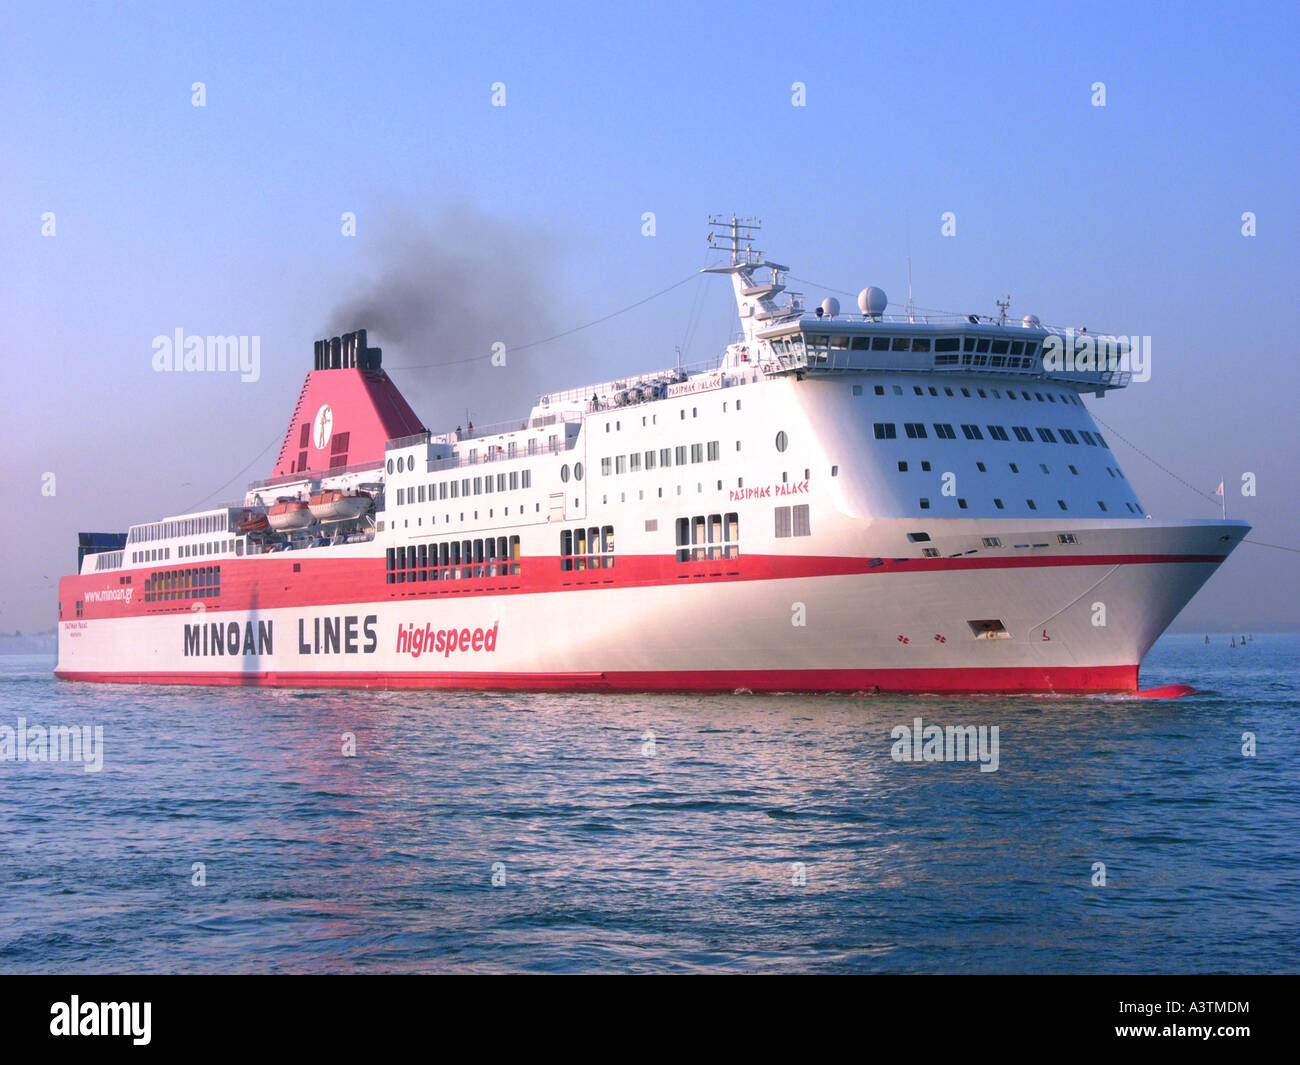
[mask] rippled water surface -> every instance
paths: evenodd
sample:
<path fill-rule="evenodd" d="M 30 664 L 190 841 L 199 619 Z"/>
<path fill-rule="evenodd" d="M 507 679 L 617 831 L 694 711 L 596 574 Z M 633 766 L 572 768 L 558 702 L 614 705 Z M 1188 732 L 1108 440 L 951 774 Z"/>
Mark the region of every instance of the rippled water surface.
<path fill-rule="evenodd" d="M 0 657 L 0 725 L 103 725 L 104 769 L 0 760 L 0 971 L 999 971 L 1295 971 L 1300 968 L 1300 636 L 1258 634 L 1245 647 L 1229 648 L 1228 637 L 1165 637 L 1146 661 L 1143 684 L 1191 683 L 1205 692 L 1182 700 L 496 694 L 147 688 L 56 683 L 50 658 Z M 970 763 L 904 764 L 892 760 L 890 730 L 921 716 L 925 723 L 998 725 L 1000 766 L 994 773 Z M 1256 757 L 1242 756 L 1245 732 L 1257 737 Z M 1106 886 L 1093 886 L 1095 862 L 1105 863 Z M 356 757 L 342 755 L 346 733 L 355 735 Z M 202 862 L 207 884 L 191 883 Z"/>

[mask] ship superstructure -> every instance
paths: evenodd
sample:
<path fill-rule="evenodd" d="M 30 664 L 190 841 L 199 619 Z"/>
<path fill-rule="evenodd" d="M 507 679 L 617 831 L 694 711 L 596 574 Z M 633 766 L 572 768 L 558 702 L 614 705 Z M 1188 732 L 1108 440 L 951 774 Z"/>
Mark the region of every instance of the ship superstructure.
<path fill-rule="evenodd" d="M 1110 361 L 1057 370 L 1045 354 L 1079 338 L 1026 318 L 892 315 L 880 289 L 863 289 L 857 313 L 843 314 L 833 297 L 810 312 L 786 287 L 789 272 L 751 247 L 756 224 L 732 218 L 714 222 L 728 261 L 709 270 L 731 277 L 741 329 L 720 359 L 544 394 L 527 417 L 501 425 L 429 432 L 402 398 L 363 331 L 316 343 L 315 366 L 305 381 L 272 473 L 235 503 L 133 525 L 117 549 L 86 552 L 78 573 L 59 582 L 60 678 L 159 683 L 484 687 L 535 689 L 1133 692 L 1143 654 L 1250 528 L 1230 520 L 1160 522 L 1147 515 L 1084 402 L 1130 382 Z"/>

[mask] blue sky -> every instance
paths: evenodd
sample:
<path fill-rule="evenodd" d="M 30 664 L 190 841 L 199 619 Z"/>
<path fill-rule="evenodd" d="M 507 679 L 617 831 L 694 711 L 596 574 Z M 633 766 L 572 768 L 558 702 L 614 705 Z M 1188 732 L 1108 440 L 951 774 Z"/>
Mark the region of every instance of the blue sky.
<path fill-rule="evenodd" d="M 919 306 L 987 313 L 1009 292 L 1014 315 L 1152 337 L 1152 379 L 1090 406 L 1132 442 L 1204 491 L 1228 479 L 1230 514 L 1254 522 L 1254 539 L 1296 547 L 1297 362 L 1286 334 L 1297 291 L 1297 18 L 1292 5 L 979 4 L 770 7 L 699 3 L 637 5 L 41 5 L 8 3 L 0 14 L 0 308 L 3 482 L 18 521 L 0 586 L 0 631 L 46 629 L 53 621 L 55 580 L 72 566 L 77 529 L 114 529 L 238 492 L 266 472 L 312 352 L 334 309 L 381 275 L 404 234 L 484 235 L 472 293 L 443 292 L 449 315 L 467 301 L 464 352 L 430 352 L 375 336 L 396 379 L 432 427 L 455 422 L 467 402 L 480 422 L 524 414 L 532 385 L 559 388 L 671 363 L 677 344 L 688 362 L 716 355 L 735 326 L 726 281 L 708 277 L 569 339 L 518 353 L 516 388 L 488 388 L 473 368 L 449 378 L 397 368 L 478 354 L 492 338 L 519 345 L 604 315 L 683 278 L 705 263 L 705 215 L 726 210 L 764 218 L 763 248 L 800 278 L 848 291 L 879 283 L 897 303 L 906 298 L 908 252 Z M 1259 630 L 1300 625 L 1297 555 L 1245 544 L 1182 616 L 1185 627 Z M 261 380 L 153 373 L 151 339 L 179 327 L 192 334 L 250 334 L 262 337 Z M 1212 516 L 1216 508 L 1122 445 L 1116 449 L 1149 512 L 1160 518 Z M 484 306 L 501 306 L 501 336 L 478 336 Z M 1241 473 L 1256 474 L 1258 496 L 1239 496 Z M 342 213 L 357 214 L 357 237 L 341 236 Z M 956 236 L 939 235 L 944 211 L 956 214 Z M 1241 235 L 1244 211 L 1256 213 L 1257 236 Z M 205 83 L 206 107 L 191 106 L 192 83 Z M 656 236 L 641 236 L 642 213 L 655 212 Z M 506 85 L 506 107 L 490 105 L 494 82 Z M 1106 107 L 1091 106 L 1096 81 L 1106 84 Z M 792 106 L 793 83 L 806 85 L 806 107 Z M 56 236 L 41 236 L 44 213 L 55 213 Z"/>

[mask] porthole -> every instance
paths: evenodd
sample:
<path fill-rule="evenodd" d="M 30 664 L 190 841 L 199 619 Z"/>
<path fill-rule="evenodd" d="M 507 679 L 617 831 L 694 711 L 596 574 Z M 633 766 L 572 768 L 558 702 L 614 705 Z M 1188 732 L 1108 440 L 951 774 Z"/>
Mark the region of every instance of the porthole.
<path fill-rule="evenodd" d="M 779 431 L 776 436 L 775 441 L 775 445 L 778 452 L 783 452 L 786 450 L 788 443 L 788 438 L 785 431 Z"/>
<path fill-rule="evenodd" d="M 583 464 L 579 462 L 574 464 L 574 468 L 573 473 L 575 481 L 580 481 L 583 476 Z"/>
<path fill-rule="evenodd" d="M 394 470 L 394 461 L 390 458 L 387 462 L 387 471 L 389 475 L 393 474 Z"/>
<path fill-rule="evenodd" d="M 561 469 L 561 478 L 562 482 L 568 482 L 570 474 L 570 472 L 568 464 L 564 464 Z"/>

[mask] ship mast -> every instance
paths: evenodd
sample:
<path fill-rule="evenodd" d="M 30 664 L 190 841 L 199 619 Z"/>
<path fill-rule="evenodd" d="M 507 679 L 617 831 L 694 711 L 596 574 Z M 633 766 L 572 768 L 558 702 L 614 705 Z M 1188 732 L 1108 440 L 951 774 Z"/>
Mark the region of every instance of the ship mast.
<path fill-rule="evenodd" d="M 782 317 L 799 309 L 792 297 L 787 307 L 778 306 L 774 298 L 785 290 L 784 279 L 789 267 L 768 261 L 753 245 L 755 235 L 761 227 L 760 219 L 718 215 L 710 215 L 709 222 L 708 246 L 712 249 L 729 252 L 729 265 L 706 268 L 701 272 L 731 274 L 745 344 L 753 342 L 756 331 L 774 319 Z M 754 276 L 761 269 L 769 272 L 767 280 Z"/>

